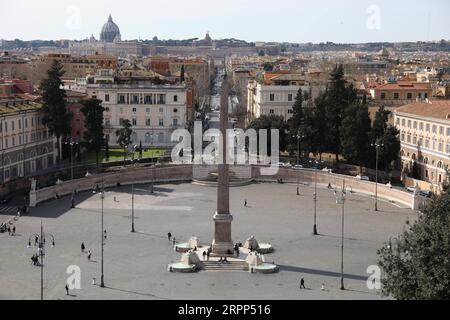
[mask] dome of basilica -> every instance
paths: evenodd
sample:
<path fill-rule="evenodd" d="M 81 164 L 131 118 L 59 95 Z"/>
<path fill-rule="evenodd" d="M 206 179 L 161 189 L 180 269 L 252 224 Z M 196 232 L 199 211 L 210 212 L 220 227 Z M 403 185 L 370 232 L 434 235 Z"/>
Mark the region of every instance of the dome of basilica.
<path fill-rule="evenodd" d="M 120 39 L 120 30 L 118 26 L 114 23 L 111 15 L 110 15 L 107 22 L 106 22 L 102 28 L 100 35 L 100 41 L 107 42 L 114 42 L 114 40 Z"/>

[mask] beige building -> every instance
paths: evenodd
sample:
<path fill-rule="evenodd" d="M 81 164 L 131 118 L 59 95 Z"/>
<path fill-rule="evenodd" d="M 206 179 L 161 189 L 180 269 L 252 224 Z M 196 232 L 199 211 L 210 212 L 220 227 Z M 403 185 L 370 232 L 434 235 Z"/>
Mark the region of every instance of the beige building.
<path fill-rule="evenodd" d="M 394 113 L 396 127 L 400 130 L 401 149 L 402 169 L 404 174 L 415 175 L 418 180 L 422 180 L 430 183 L 430 190 L 439 191 L 443 183 L 448 177 L 448 173 L 450 162 L 450 100 L 435 100 L 428 103 L 423 102 L 406 105 L 397 109 Z"/>
<path fill-rule="evenodd" d="M 396 81 L 394 80 L 387 83 L 379 85 L 374 88 L 370 89 L 371 97 L 373 102 L 381 104 L 385 106 L 399 106 L 418 101 L 421 101 L 431 99 L 432 95 L 432 89 L 430 83 L 423 83 L 408 81 Z"/>
<path fill-rule="evenodd" d="M 116 131 L 121 128 L 122 121 L 128 119 L 132 125 L 132 144 L 137 145 L 141 144 L 146 147 L 169 147 L 175 144 L 171 139 L 171 135 L 175 129 L 186 128 L 187 108 L 189 96 L 189 88 L 184 85 L 160 84 L 155 84 L 153 78 L 145 77 L 115 77 L 103 74 L 88 81 L 87 93 L 90 98 L 96 98 L 103 101 L 102 105 L 106 110 L 104 115 L 105 123 L 105 135 L 111 145 L 117 146 L 117 140 Z"/>
<path fill-rule="evenodd" d="M 42 123 L 40 112 L 42 105 L 25 99 L 14 97 L 0 98 L 0 183 L 4 183 L 17 178 L 33 176 L 39 172 L 50 167 L 55 163 L 57 155 L 56 140 L 53 136 L 50 136 L 47 129 Z"/>

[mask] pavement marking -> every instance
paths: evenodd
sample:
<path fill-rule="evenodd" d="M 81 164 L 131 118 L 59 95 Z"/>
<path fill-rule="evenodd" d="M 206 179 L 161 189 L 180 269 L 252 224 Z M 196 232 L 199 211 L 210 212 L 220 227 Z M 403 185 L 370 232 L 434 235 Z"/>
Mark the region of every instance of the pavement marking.
<path fill-rule="evenodd" d="M 0 207 L 0 212 L 7 212 L 5 213 L 11 212 L 13 212 L 18 209 L 16 207 L 8 206 L 2 207 L 4 206 Z"/>

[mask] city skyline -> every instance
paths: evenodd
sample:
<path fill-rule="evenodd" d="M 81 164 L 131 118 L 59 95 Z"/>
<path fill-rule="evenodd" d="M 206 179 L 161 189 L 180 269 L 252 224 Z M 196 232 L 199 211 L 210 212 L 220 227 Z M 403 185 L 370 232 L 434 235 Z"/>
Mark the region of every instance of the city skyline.
<path fill-rule="evenodd" d="M 139 3 L 133 0 L 127 8 L 119 1 L 97 1 L 93 3 L 86 0 L 71 1 L 65 0 L 57 2 L 20 0 L 13 3 L 0 0 L 1 39 L 44 40 L 74 39 L 81 40 L 93 34 L 98 40 L 101 27 L 110 13 L 119 26 L 123 40 L 142 39 L 150 39 L 156 36 L 160 39 L 187 39 L 197 37 L 201 39 L 208 30 L 213 39 L 236 38 L 252 42 L 263 41 L 302 43 L 312 42 L 317 43 L 330 41 L 337 43 L 396 42 L 435 41 L 450 38 L 450 33 L 445 15 L 450 9 L 450 2 L 443 0 L 436 0 L 411 6 L 409 2 L 402 0 L 391 3 L 385 0 L 374 2 L 366 0 L 362 1 L 352 1 L 352 6 L 344 5 L 340 2 L 323 0 L 319 3 L 294 0 L 283 0 L 275 7 L 269 7 L 269 2 L 265 0 L 259 1 L 257 5 L 234 0 L 230 1 L 226 7 L 217 8 L 216 2 L 202 0 L 196 1 L 196 6 L 177 0 L 167 3 Z M 26 24 L 16 23 L 22 19 L 30 22 Z M 53 18 L 53 23 L 48 26 L 45 22 Z"/>

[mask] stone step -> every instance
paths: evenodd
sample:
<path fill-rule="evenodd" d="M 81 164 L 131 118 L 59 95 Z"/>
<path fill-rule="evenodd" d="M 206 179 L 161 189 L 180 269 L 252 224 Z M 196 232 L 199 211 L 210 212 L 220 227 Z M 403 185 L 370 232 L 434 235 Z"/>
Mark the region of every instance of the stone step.
<path fill-rule="evenodd" d="M 228 263 L 219 264 L 218 262 L 214 261 L 211 261 L 207 262 L 202 262 L 199 266 L 200 269 L 206 271 L 248 271 L 248 265 L 246 262 L 240 261 L 231 261 Z"/>

